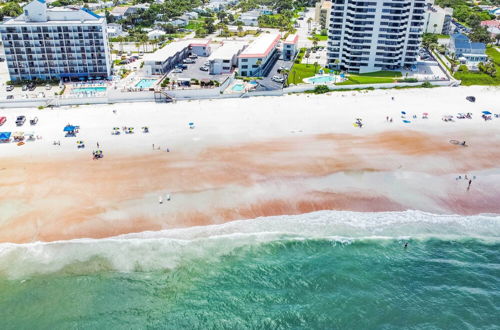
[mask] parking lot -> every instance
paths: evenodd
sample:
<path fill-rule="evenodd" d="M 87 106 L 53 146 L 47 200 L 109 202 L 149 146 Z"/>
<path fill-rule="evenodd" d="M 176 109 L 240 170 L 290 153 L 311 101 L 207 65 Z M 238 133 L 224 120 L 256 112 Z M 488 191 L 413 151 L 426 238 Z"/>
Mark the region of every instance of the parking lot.
<path fill-rule="evenodd" d="M 17 86 L 11 91 L 7 91 L 6 88 L 7 85 L 3 84 L 0 91 L 0 99 L 33 99 L 38 98 L 53 97 L 56 92 L 61 92 L 59 86 L 50 86 L 50 89 L 44 85 L 38 86 L 32 91 L 28 90 L 23 91 L 22 86 Z"/>
<path fill-rule="evenodd" d="M 272 77 L 276 75 L 280 77 L 283 77 L 281 73 L 278 73 L 278 68 L 283 67 L 289 69 L 290 69 L 293 63 L 294 62 L 290 61 L 278 60 L 274 65 L 267 76 L 262 78 L 263 79 L 258 80 L 259 84 L 259 86 L 255 89 L 258 90 L 277 90 L 282 88 L 283 84 L 272 80 Z"/>
<path fill-rule="evenodd" d="M 200 80 L 204 79 L 215 80 L 222 82 L 229 76 L 231 75 L 231 73 L 227 74 L 213 75 L 209 74 L 209 72 L 200 70 L 200 69 L 204 64 L 208 63 L 208 57 L 203 57 L 199 56 L 195 61 L 195 63 L 190 64 L 186 64 L 188 69 L 184 69 L 182 73 L 176 73 L 172 72 L 173 70 L 168 73 L 168 77 L 172 79 L 172 78 L 176 78 L 195 79 Z"/>

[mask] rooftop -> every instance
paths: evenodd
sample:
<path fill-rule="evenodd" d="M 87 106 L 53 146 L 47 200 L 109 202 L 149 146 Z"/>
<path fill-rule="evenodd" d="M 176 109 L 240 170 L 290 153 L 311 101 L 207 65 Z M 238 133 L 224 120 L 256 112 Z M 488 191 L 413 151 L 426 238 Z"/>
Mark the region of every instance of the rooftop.
<path fill-rule="evenodd" d="M 289 44 L 294 44 L 298 42 L 298 34 L 289 34 L 285 40 L 284 43 Z"/>
<path fill-rule="evenodd" d="M 281 37 L 279 33 L 269 33 L 271 34 L 264 33 L 250 44 L 239 56 L 240 58 L 249 57 L 266 57 L 269 53 L 279 41 Z"/>
<path fill-rule="evenodd" d="M 495 27 L 500 28 L 500 20 L 486 20 L 488 21 L 483 21 L 481 22 L 481 26 Z"/>
<path fill-rule="evenodd" d="M 75 22 L 82 23 L 100 23 L 104 22 L 105 18 L 98 15 L 86 8 L 70 7 L 63 8 L 59 7 L 48 9 L 44 0 L 34 0 L 23 7 L 24 13 L 15 18 L 9 20 L 3 23 L 5 25 L 16 25 L 20 24 L 25 25 L 38 25 L 46 23 L 59 24 L 75 24 Z"/>
<path fill-rule="evenodd" d="M 190 46 L 199 45 L 205 45 L 209 43 L 209 40 L 201 39 L 194 39 L 190 40 L 185 40 L 175 41 L 168 44 L 162 48 L 153 53 L 144 55 L 144 62 L 151 62 L 153 61 L 158 62 L 162 62 L 171 57 L 182 51 L 186 48 Z"/>
<path fill-rule="evenodd" d="M 470 42 L 469 38 L 465 35 L 461 34 L 455 34 L 451 36 L 453 40 L 455 45 L 455 48 L 475 50 L 480 50 L 485 51 L 486 47 L 484 43 L 476 42 Z"/>
<path fill-rule="evenodd" d="M 248 43 L 243 41 L 226 41 L 209 56 L 208 60 L 221 59 L 230 59 L 242 49 L 246 46 L 248 45 Z"/>

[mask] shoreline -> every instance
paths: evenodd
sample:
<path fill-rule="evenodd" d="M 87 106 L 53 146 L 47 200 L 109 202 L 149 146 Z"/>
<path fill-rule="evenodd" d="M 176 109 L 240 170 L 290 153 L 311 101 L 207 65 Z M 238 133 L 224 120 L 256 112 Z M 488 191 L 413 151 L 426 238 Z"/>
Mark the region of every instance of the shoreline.
<path fill-rule="evenodd" d="M 79 109 L 31 111 L 39 116 L 39 124 L 32 129 L 42 133 L 44 138 L 19 147 L 13 144 L 0 146 L 4 152 L 0 171 L 6 179 L 0 185 L 0 242 L 56 241 L 62 239 L 110 237 L 129 233 L 223 223 L 239 219 L 251 219 L 263 216 L 302 214 L 322 210 L 342 210 L 368 212 L 416 209 L 437 214 L 454 213 L 465 215 L 500 212 L 494 197 L 500 193 L 500 170 L 497 164 L 500 153 L 493 148 L 500 138 L 497 133 L 498 119 L 483 123 L 479 112 L 487 109 L 494 113 L 500 112 L 495 102 L 495 90 L 472 88 L 478 100 L 475 104 L 467 102 L 462 88 L 448 88 L 443 95 L 443 89 L 425 91 L 425 97 L 413 91 L 399 91 L 394 102 L 389 93 L 379 91 L 341 96 L 305 95 L 246 100 L 199 101 L 153 107 L 132 105 L 123 106 L 83 107 Z M 446 123 L 441 120 L 441 115 L 473 111 L 473 119 Z M 62 137 L 62 128 L 69 120 L 82 128 L 77 139 Z M 408 113 L 429 112 L 429 119 L 416 118 L 410 125 L 402 123 L 400 114 L 403 108 Z M 138 130 L 134 135 L 111 136 L 110 127 L 133 126 Z M 477 177 L 468 192 L 466 182 L 455 178 L 468 173 Z M 90 158 L 98 140 L 105 158 L 95 161 Z M 468 140 L 469 148 L 458 147 L 448 143 L 451 138 Z M 88 147 L 78 151 L 73 142 L 81 138 Z M 351 126 L 358 116 L 366 125 L 361 129 Z M 169 148 L 170 152 L 152 150 L 153 143 Z M 173 199 L 160 205 L 157 198 L 168 195 Z M 150 134 L 139 133 L 140 125 L 149 126 Z M 59 148 L 50 145 L 50 139 L 62 140 Z M 393 124 L 385 123 L 386 115 L 394 118 Z M 188 122 L 195 122 L 195 129 L 188 129 Z M 12 117 L 16 112 L 9 109 L 7 116 Z M 456 109 L 438 110 L 445 105 Z M 370 108 L 374 104 L 386 111 Z"/>

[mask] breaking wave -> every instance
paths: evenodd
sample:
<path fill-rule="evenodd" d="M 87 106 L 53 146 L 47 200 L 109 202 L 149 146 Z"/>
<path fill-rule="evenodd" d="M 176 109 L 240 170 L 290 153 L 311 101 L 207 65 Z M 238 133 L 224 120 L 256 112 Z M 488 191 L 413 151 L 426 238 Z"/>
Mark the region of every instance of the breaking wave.
<path fill-rule="evenodd" d="M 455 215 L 438 215 L 417 211 L 367 213 L 340 211 L 321 211 L 299 215 L 266 217 L 249 220 L 242 220 L 216 225 L 130 234 L 103 239 L 79 239 L 64 241 L 18 244 L 6 243 L 0 244 L 0 275 L 10 278 L 23 278 L 31 275 L 58 272 L 77 273 L 90 273 L 109 270 L 122 272 L 166 270 L 175 268 L 188 261 L 217 259 L 221 256 L 230 254 L 237 249 L 273 242 L 283 242 L 297 240 L 325 240 L 346 244 L 365 240 L 379 242 L 390 240 L 479 240 L 486 244 L 497 244 L 500 240 L 500 215 L 459 216 Z"/>

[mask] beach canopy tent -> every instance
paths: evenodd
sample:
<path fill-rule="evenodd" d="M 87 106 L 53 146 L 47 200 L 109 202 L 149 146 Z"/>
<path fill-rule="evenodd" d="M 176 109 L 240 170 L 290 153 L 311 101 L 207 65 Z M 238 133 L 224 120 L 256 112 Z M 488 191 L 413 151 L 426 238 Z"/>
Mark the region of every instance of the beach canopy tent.
<path fill-rule="evenodd" d="M 4 142 L 9 141 L 11 136 L 11 132 L 0 132 L 0 141 Z"/>
<path fill-rule="evenodd" d="M 483 111 L 482 113 L 486 115 L 491 115 L 492 113 L 488 111 Z"/>
<path fill-rule="evenodd" d="M 66 126 L 65 126 L 63 131 L 66 132 L 72 132 L 76 130 L 76 126 L 68 125 Z"/>

